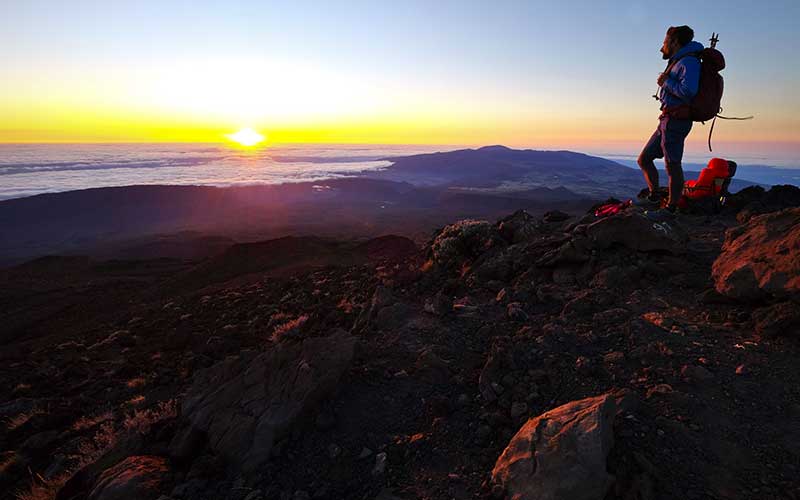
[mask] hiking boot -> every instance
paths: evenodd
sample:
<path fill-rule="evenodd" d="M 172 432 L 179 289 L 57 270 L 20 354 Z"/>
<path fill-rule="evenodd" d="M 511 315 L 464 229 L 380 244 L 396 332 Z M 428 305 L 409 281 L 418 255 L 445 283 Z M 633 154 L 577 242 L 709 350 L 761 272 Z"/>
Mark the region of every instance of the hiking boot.
<path fill-rule="evenodd" d="M 647 211 L 652 210 L 656 210 L 660 208 L 661 204 L 661 199 L 657 197 L 648 196 L 643 198 L 639 198 L 632 200 L 632 205 L 640 208 Z"/>
<path fill-rule="evenodd" d="M 657 222 L 671 222 L 675 220 L 677 216 L 675 209 L 670 207 L 654 210 L 649 210 L 645 212 L 645 216 L 650 220 Z"/>

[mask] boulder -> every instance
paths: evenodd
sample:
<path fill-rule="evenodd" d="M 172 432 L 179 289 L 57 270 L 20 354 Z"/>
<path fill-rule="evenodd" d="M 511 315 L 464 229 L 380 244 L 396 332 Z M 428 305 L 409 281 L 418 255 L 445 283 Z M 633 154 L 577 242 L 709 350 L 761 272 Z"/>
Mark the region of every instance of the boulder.
<path fill-rule="evenodd" d="M 509 339 L 505 337 L 500 337 L 495 339 L 483 368 L 480 374 L 478 386 L 483 402 L 488 403 L 496 401 L 499 395 L 503 392 L 503 388 L 500 382 L 504 373 L 510 368 L 514 366 L 513 359 L 509 350 Z"/>
<path fill-rule="evenodd" d="M 375 289 L 369 303 L 369 307 L 367 307 L 362 310 L 353 327 L 353 331 L 360 331 L 367 327 L 374 321 L 381 310 L 393 305 L 396 301 L 391 289 L 379 284 Z"/>
<path fill-rule="evenodd" d="M 783 336 L 790 337 L 800 337 L 800 305 L 793 302 L 787 301 L 759 309 L 754 312 L 753 316 L 756 332 L 760 335 L 767 337 Z"/>
<path fill-rule="evenodd" d="M 578 264 L 590 260 L 592 243 L 589 239 L 581 235 L 574 235 L 572 238 L 564 242 L 558 247 L 547 252 L 536 261 L 537 265 L 544 266 L 551 266 L 567 264 Z"/>
<path fill-rule="evenodd" d="M 606 268 L 600 269 L 592 278 L 590 283 L 592 287 L 614 289 L 619 288 L 634 287 L 639 284 L 641 277 L 641 269 L 637 266 L 619 266 L 615 265 Z"/>
<path fill-rule="evenodd" d="M 721 294 L 735 299 L 752 300 L 776 298 L 789 299 L 800 298 L 800 220 L 800 208 L 793 208 L 754 217 L 745 225 L 730 229 L 726 233 L 726 238 L 720 254 L 713 265 L 712 272 L 716 290 Z"/>
<path fill-rule="evenodd" d="M 725 212 L 736 214 L 736 218 L 740 223 L 745 223 L 755 216 L 762 214 L 800 206 L 800 188 L 792 185 L 775 185 L 766 192 L 761 186 L 749 186 L 728 197 L 724 207 Z"/>
<path fill-rule="evenodd" d="M 595 313 L 592 318 L 592 322 L 596 325 L 617 325 L 621 324 L 631 316 L 631 314 L 627 309 L 621 308 L 613 308 L 601 312 Z"/>
<path fill-rule="evenodd" d="M 626 211 L 610 217 L 604 218 L 587 226 L 586 233 L 594 248 L 605 249 L 616 245 L 620 245 L 638 251 L 648 252 L 653 251 L 665 251 L 673 253 L 683 253 L 688 238 L 685 232 L 675 223 L 653 222 L 640 213 L 633 211 Z"/>
<path fill-rule="evenodd" d="M 436 354 L 431 347 L 421 350 L 415 363 L 415 367 L 416 373 L 419 378 L 436 382 L 441 382 L 447 380 L 450 375 L 449 361 L 446 361 Z"/>
<path fill-rule="evenodd" d="M 439 290 L 435 295 L 425 300 L 424 311 L 431 314 L 440 315 L 444 315 L 452 312 L 453 304 L 452 299 L 443 290 Z"/>
<path fill-rule="evenodd" d="M 522 259 L 518 247 L 509 247 L 498 251 L 490 252 L 477 259 L 472 275 L 477 283 L 488 286 L 490 282 L 505 282 L 512 278 L 514 274 L 514 266 Z"/>
<path fill-rule="evenodd" d="M 310 338 L 294 343 L 280 343 L 261 355 L 242 355 L 230 358 L 198 373 L 183 403 L 182 412 L 192 427 L 207 434 L 210 448 L 247 471 L 254 470 L 268 459 L 275 443 L 301 420 L 314 412 L 323 401 L 335 392 L 340 378 L 351 362 L 354 352 L 355 338 L 346 332 L 340 330 L 326 337 Z"/>
<path fill-rule="evenodd" d="M 699 383 L 706 382 L 714 379 L 714 377 L 712 373 L 704 367 L 696 365 L 683 365 L 680 372 L 683 379 L 688 382 Z"/>
<path fill-rule="evenodd" d="M 602 500 L 615 479 L 606 471 L 606 461 L 613 442 L 613 422 L 617 409 L 617 404 L 613 395 L 605 394 L 599 396 L 571 402 L 528 420 L 516 434 L 498 459 L 492 472 L 493 481 L 503 486 L 509 498 L 517 500 Z"/>
<path fill-rule="evenodd" d="M 584 290 L 565 304 L 561 312 L 561 319 L 567 323 L 574 323 L 583 320 L 587 321 L 591 319 L 593 315 L 600 308 L 595 301 L 591 291 Z"/>
<path fill-rule="evenodd" d="M 375 327 L 382 329 L 392 329 L 401 327 L 408 321 L 411 310 L 407 305 L 398 302 L 389 306 L 384 307 L 379 310 L 375 318 L 374 323 Z"/>
<path fill-rule="evenodd" d="M 156 500 L 162 493 L 170 491 L 166 487 L 172 482 L 172 474 L 166 459 L 155 456 L 131 456 L 114 466 L 104 471 L 97 480 L 89 496 L 89 500 L 125 500 L 134 498 L 144 500 Z"/>
<path fill-rule="evenodd" d="M 512 321 L 516 321 L 523 322 L 527 321 L 529 317 L 523 308 L 522 303 L 516 302 L 512 302 L 507 305 L 507 315 Z"/>
<path fill-rule="evenodd" d="M 537 230 L 536 222 L 534 218 L 524 210 L 518 210 L 511 215 L 503 219 L 498 222 L 498 230 L 500 235 L 507 241 L 513 243 L 519 243 L 533 239 L 539 234 Z"/>
<path fill-rule="evenodd" d="M 562 222 L 567 220 L 572 217 L 569 214 L 556 210 L 546 212 L 543 216 L 543 221 L 546 223 Z"/>

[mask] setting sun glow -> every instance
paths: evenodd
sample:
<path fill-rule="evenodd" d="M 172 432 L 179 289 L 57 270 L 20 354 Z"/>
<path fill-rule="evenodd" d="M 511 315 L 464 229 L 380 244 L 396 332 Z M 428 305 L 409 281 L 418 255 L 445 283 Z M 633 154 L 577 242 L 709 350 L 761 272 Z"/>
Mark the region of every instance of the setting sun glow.
<path fill-rule="evenodd" d="M 229 139 L 243 146 L 248 147 L 254 146 L 264 141 L 265 137 L 251 128 L 244 128 L 235 133 L 227 135 Z"/>

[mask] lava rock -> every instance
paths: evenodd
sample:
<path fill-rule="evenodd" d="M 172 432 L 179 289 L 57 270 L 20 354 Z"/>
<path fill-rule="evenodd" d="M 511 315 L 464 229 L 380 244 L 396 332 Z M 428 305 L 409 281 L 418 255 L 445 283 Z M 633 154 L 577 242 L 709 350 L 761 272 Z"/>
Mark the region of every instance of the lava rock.
<path fill-rule="evenodd" d="M 586 229 L 586 233 L 596 249 L 606 249 L 616 245 L 624 246 L 633 250 L 646 252 L 657 251 L 664 251 L 674 253 L 683 253 L 685 249 L 685 244 L 688 238 L 685 232 L 675 223 L 657 223 L 636 212 L 623 212 L 616 215 L 602 219 L 589 225 Z"/>
<path fill-rule="evenodd" d="M 275 442 L 291 430 L 297 421 L 316 410 L 322 401 L 335 392 L 340 377 L 348 367 L 353 357 L 355 338 L 340 330 L 327 337 L 309 338 L 297 343 L 281 343 L 251 360 L 230 358 L 208 369 L 199 372 L 183 404 L 182 413 L 194 428 L 207 434 L 209 446 L 228 460 L 239 465 L 245 470 L 254 470 L 268 459 Z"/>
<path fill-rule="evenodd" d="M 524 210 L 518 210 L 511 215 L 503 219 L 498 222 L 498 230 L 500 235 L 506 240 L 512 243 L 517 243 L 527 241 L 533 239 L 538 235 L 535 219 Z"/>
<path fill-rule="evenodd" d="M 507 313 L 510 320 L 516 321 L 523 322 L 528 320 L 528 314 L 524 310 L 521 303 L 515 302 L 508 304 Z"/>
<path fill-rule="evenodd" d="M 172 475 L 167 460 L 161 457 L 151 456 L 131 456 L 114 466 L 104 471 L 100 476 L 89 494 L 89 500 L 123 500 L 133 498 L 144 500 L 155 500 L 160 496 L 172 479 Z"/>
<path fill-rule="evenodd" d="M 800 304 L 788 301 L 757 309 L 753 315 L 756 332 L 763 336 L 773 337 L 780 336 L 793 337 L 797 338 L 800 334 Z"/>
<path fill-rule="evenodd" d="M 739 299 L 800 298 L 800 216 L 800 208 L 793 208 L 752 218 L 747 224 L 727 230 L 722 252 L 713 264 L 712 273 L 716 289 L 720 294 Z"/>
<path fill-rule="evenodd" d="M 617 409 L 616 401 L 611 394 L 604 395 L 571 402 L 529 420 L 516 434 L 498 459 L 492 472 L 493 481 L 504 488 L 509 498 L 520 500 L 553 500 L 567 498 L 574 500 L 602 500 L 615 480 L 607 471 L 607 457 L 613 445 L 613 422 Z"/>
<path fill-rule="evenodd" d="M 687 380 L 695 382 L 702 382 L 710 380 L 714 378 L 713 374 L 708 370 L 702 366 L 692 365 L 684 365 L 681 369 L 681 377 Z"/>

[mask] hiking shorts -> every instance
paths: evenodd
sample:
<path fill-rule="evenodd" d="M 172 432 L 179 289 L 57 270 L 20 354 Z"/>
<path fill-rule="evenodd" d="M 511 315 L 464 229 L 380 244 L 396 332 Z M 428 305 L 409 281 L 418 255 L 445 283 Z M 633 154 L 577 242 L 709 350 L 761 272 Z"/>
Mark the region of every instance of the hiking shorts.
<path fill-rule="evenodd" d="M 651 161 L 657 158 L 664 158 L 666 164 L 681 164 L 684 148 L 684 142 L 692 127 L 692 120 L 682 119 L 677 119 L 664 115 L 659 118 L 659 125 L 643 149 L 640 157 Z"/>

